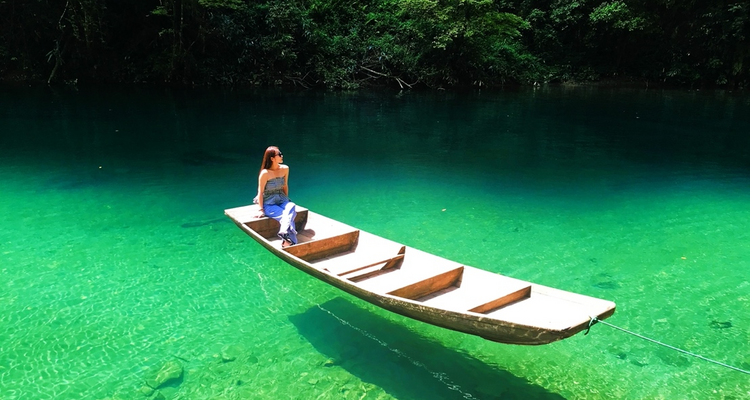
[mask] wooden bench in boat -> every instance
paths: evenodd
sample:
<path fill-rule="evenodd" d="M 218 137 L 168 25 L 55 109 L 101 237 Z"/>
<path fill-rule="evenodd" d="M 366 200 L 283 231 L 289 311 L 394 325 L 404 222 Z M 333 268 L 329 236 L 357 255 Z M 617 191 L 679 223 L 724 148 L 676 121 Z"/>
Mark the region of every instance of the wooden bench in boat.
<path fill-rule="evenodd" d="M 359 286 L 365 290 L 377 293 L 390 294 L 406 298 L 411 298 L 404 292 L 397 292 L 397 290 L 422 282 L 422 286 L 438 285 L 434 281 L 446 282 L 446 286 L 454 283 L 455 279 L 460 279 L 463 268 L 460 264 L 410 249 L 410 254 L 404 258 L 401 268 L 390 270 L 386 273 L 355 280 Z"/>
<path fill-rule="evenodd" d="M 360 232 L 357 242 L 349 249 L 314 261 L 313 266 L 354 282 L 391 271 L 400 267 L 404 259 L 406 246 L 365 232 Z"/>
<path fill-rule="evenodd" d="M 462 280 L 456 284 L 446 286 L 437 291 L 421 297 L 412 299 L 419 301 L 428 306 L 459 312 L 467 311 L 486 314 L 531 297 L 531 285 L 527 282 L 499 275 L 486 271 L 474 268 L 466 268 L 463 272 Z"/>
<path fill-rule="evenodd" d="M 361 243 L 362 237 L 359 230 L 355 230 L 332 236 L 316 235 L 297 245 L 285 248 L 284 251 L 306 261 L 316 268 L 327 271 L 338 276 L 351 280 L 362 279 L 399 267 L 404 258 L 405 246 L 380 239 L 382 243 L 375 248 L 368 245 L 371 240 L 373 236 L 365 234 L 370 240 L 365 239 L 365 244 Z"/>
<path fill-rule="evenodd" d="M 360 230 L 353 230 L 342 234 L 305 241 L 293 246 L 288 247 L 283 250 L 293 255 L 310 263 L 323 258 L 329 257 L 333 255 L 349 251 L 356 247 L 358 241 Z"/>
<path fill-rule="evenodd" d="M 530 297 L 531 293 L 531 287 L 529 283 L 474 268 L 461 266 L 457 267 L 443 266 L 443 267 L 415 269 L 411 274 L 400 275 L 403 271 L 396 271 L 360 284 L 365 289 L 421 302 L 427 306 L 458 312 L 488 313 Z"/>
<path fill-rule="evenodd" d="M 340 276 L 344 276 L 349 279 L 362 278 L 375 275 L 391 268 L 398 268 L 404 256 L 405 247 L 400 245 L 400 249 L 396 254 L 384 256 L 378 259 L 360 257 L 356 259 L 348 258 L 342 261 L 348 255 L 361 256 L 362 252 L 358 253 L 354 252 L 359 242 L 360 231 L 352 228 L 343 233 L 339 233 L 346 225 L 326 218 L 326 223 L 315 224 L 315 230 L 305 228 L 309 218 L 308 209 L 297 206 L 297 216 L 295 220 L 299 243 L 297 245 L 288 247 L 283 250 L 309 263 L 313 263 L 324 260 L 319 267 Z M 256 217 L 259 212 L 259 205 L 252 205 L 226 210 L 225 213 L 267 239 L 274 241 L 279 228 L 279 223 L 274 219 L 267 217 Z M 335 270 L 330 270 L 324 261 L 336 259 L 339 265 Z M 388 241 L 378 237 L 382 241 Z"/>
<path fill-rule="evenodd" d="M 405 247 L 404 245 L 395 256 L 366 264 L 364 266 L 347 270 L 338 274 L 338 275 L 347 279 L 353 282 L 358 282 L 397 270 L 401 267 L 405 257 Z"/>
<path fill-rule="evenodd" d="M 245 225 L 267 239 L 275 238 L 280 226 L 277 220 L 267 217 L 256 218 L 259 212 L 259 206 L 255 203 L 254 205 L 239 207 L 231 209 L 225 211 L 225 213 L 235 220 Z M 297 205 L 296 207 L 297 215 L 295 219 L 295 227 L 298 232 L 304 231 L 308 218 L 308 209 Z"/>
<path fill-rule="evenodd" d="M 355 282 L 380 274 L 385 273 L 392 269 L 396 269 L 400 267 L 405 255 L 405 245 L 398 248 L 388 249 L 379 247 L 377 252 L 350 251 L 341 253 L 329 258 L 315 262 L 313 266 L 327 271 L 340 277 L 348 279 Z"/>

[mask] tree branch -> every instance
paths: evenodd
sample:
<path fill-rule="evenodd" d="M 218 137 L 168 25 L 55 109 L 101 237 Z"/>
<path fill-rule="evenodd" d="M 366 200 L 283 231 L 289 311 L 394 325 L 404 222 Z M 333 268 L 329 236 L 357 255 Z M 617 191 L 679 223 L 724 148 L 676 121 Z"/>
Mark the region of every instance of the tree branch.
<path fill-rule="evenodd" d="M 387 78 L 392 78 L 396 80 L 402 90 L 405 86 L 411 89 L 413 85 L 409 84 L 399 77 L 390 75 L 380 72 L 371 69 L 364 66 L 361 66 L 361 70 L 362 69 L 372 74 Z M 369 75 L 373 78 L 377 78 L 376 77 Z"/>

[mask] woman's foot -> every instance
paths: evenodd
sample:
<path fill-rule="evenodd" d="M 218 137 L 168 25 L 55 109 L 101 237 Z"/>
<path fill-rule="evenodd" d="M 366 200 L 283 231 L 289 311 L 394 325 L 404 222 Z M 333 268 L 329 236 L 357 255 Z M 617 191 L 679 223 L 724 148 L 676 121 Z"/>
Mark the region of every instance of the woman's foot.
<path fill-rule="evenodd" d="M 284 233 L 286 234 L 279 234 L 278 236 L 281 238 L 282 242 L 282 248 L 286 248 L 290 246 L 294 245 L 288 234 Z"/>

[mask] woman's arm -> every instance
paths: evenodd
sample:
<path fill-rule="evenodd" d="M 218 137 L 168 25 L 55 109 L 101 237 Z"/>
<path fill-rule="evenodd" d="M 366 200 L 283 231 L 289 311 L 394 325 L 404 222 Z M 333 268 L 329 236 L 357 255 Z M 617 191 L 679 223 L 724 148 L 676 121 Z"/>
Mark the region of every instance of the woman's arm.
<path fill-rule="evenodd" d="M 268 180 L 267 170 L 263 170 L 259 175 L 258 182 L 258 193 L 257 195 L 259 207 L 259 213 L 258 218 L 265 216 L 264 211 L 264 204 L 263 202 L 264 198 L 263 194 L 265 186 Z"/>
<path fill-rule="evenodd" d="M 286 196 L 289 197 L 289 191 L 288 186 L 289 188 L 288 180 L 289 182 L 289 168 L 288 166 L 284 166 L 284 182 L 283 191 Z"/>

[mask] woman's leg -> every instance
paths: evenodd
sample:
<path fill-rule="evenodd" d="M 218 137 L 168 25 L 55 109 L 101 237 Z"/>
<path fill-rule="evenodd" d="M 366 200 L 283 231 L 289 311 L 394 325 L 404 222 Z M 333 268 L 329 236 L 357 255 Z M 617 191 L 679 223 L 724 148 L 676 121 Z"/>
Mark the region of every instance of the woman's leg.
<path fill-rule="evenodd" d="M 280 222 L 280 233 L 287 233 L 289 237 L 293 244 L 297 244 L 297 233 L 296 228 L 294 222 L 297 214 L 296 209 L 296 204 L 290 201 L 282 204 L 283 209 L 284 208 Z"/>
<path fill-rule="evenodd" d="M 278 205 L 274 204 L 264 204 L 264 211 L 267 216 L 276 220 L 280 223 L 280 228 L 278 234 L 281 238 L 284 235 L 288 234 L 289 238 L 293 244 L 297 244 L 297 233 L 294 224 L 294 220 L 297 214 L 295 203 L 290 201 Z"/>

